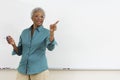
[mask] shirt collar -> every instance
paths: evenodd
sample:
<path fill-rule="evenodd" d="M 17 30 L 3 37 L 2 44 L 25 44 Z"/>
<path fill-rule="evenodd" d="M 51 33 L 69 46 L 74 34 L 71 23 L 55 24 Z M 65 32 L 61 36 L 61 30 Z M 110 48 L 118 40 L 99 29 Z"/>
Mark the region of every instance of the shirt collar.
<path fill-rule="evenodd" d="M 40 32 L 40 30 L 44 27 L 42 25 L 36 28 L 36 30 Z M 31 30 L 33 26 L 32 24 L 29 29 Z"/>

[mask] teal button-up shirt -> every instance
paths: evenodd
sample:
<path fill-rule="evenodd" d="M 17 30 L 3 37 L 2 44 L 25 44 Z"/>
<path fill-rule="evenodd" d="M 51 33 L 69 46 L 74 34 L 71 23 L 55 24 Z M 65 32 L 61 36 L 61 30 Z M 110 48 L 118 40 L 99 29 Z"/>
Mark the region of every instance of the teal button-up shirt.
<path fill-rule="evenodd" d="M 12 54 L 14 55 L 16 54 L 20 56 L 21 54 L 21 57 L 22 55 L 21 60 L 18 67 L 18 71 L 23 74 L 34 74 L 39 73 L 43 71 L 48 69 L 47 61 L 45 53 L 46 53 L 46 48 L 51 51 L 54 49 L 56 43 L 54 39 L 51 43 L 49 40 L 50 34 L 49 30 L 43 27 L 44 26 L 40 26 L 36 29 L 35 30 L 33 35 L 31 38 L 31 29 L 32 27 L 25 29 L 20 36 L 19 42 L 18 45 L 18 53 L 17 53 L 13 50 Z"/>

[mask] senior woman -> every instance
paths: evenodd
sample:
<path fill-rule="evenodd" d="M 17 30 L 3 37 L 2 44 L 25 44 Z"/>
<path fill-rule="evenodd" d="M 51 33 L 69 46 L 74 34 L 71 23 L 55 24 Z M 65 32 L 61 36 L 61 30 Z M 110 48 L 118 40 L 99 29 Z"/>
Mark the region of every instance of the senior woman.
<path fill-rule="evenodd" d="M 18 70 L 17 76 L 16 80 L 47 80 L 49 75 L 48 66 L 46 57 L 45 52 L 46 52 L 46 48 L 51 51 L 55 48 L 56 40 L 55 42 L 54 36 L 54 32 L 56 29 L 56 24 L 60 21 L 57 21 L 53 24 L 50 25 L 50 30 L 47 29 L 43 27 L 44 17 L 45 19 L 45 13 L 43 9 L 39 7 L 33 9 L 31 14 L 31 18 L 33 22 L 33 23 L 30 27 L 23 30 L 20 36 L 18 45 L 17 47 L 14 40 L 11 36 L 7 36 L 7 42 L 11 45 L 13 46 L 13 50 L 12 55 L 14 55 L 16 54 L 20 56 L 20 55 L 22 56 L 17 70 Z"/>

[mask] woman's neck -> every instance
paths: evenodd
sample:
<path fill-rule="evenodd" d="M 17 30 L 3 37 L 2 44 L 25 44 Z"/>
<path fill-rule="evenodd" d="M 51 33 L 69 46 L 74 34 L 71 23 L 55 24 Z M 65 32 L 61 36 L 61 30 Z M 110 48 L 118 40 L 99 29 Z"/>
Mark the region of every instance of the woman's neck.
<path fill-rule="evenodd" d="M 40 26 L 33 24 L 33 30 L 37 28 L 38 27 Z"/>

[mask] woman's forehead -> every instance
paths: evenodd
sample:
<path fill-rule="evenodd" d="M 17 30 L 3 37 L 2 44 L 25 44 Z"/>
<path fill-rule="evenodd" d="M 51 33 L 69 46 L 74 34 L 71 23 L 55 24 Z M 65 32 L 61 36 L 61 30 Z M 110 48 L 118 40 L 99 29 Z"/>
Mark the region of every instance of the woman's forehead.
<path fill-rule="evenodd" d="M 44 17 L 44 13 L 41 11 L 37 11 L 32 14 L 34 15 L 43 15 Z"/>

